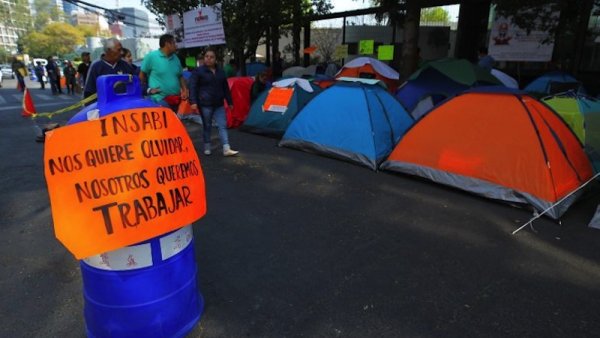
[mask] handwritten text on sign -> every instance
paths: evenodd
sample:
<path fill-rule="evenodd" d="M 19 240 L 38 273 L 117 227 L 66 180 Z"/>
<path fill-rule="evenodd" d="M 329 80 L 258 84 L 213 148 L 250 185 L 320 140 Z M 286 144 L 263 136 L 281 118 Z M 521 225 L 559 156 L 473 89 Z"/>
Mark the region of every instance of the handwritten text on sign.
<path fill-rule="evenodd" d="M 57 129 L 47 135 L 45 147 L 45 172 L 51 203 L 56 236 L 78 259 L 116 249 L 155 237 L 189 224 L 203 216 L 206 211 L 204 181 L 197 153 L 185 129 L 173 112 L 164 108 L 139 108 L 108 115 L 98 120 L 89 121 Z"/>

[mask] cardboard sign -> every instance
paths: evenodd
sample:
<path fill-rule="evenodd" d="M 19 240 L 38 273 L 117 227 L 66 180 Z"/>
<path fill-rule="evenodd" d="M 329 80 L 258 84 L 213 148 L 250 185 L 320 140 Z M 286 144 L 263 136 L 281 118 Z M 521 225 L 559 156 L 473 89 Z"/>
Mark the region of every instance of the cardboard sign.
<path fill-rule="evenodd" d="M 360 40 L 359 43 L 359 54 L 364 55 L 370 55 L 374 53 L 374 40 Z"/>
<path fill-rule="evenodd" d="M 348 57 L 348 46 L 347 44 L 343 44 L 343 45 L 336 46 L 336 48 L 334 54 L 334 58 L 339 60 L 344 59 Z"/>
<path fill-rule="evenodd" d="M 267 111 L 284 113 L 286 112 L 290 101 L 294 92 L 294 88 L 280 88 L 274 87 L 270 89 L 270 90 L 264 103 L 262 107 L 263 111 Z"/>
<path fill-rule="evenodd" d="M 79 259 L 137 243 L 163 234 L 194 222 L 206 213 L 204 180 L 198 156 L 184 126 L 170 109 L 157 107 L 132 109 L 108 115 L 100 119 L 88 121 L 53 130 L 46 135 L 44 162 L 56 237 Z"/>
<path fill-rule="evenodd" d="M 196 58 L 192 56 L 189 56 L 185 58 L 185 65 L 189 68 L 195 68 L 197 66 L 196 62 Z"/>
<path fill-rule="evenodd" d="M 378 59 L 384 61 L 386 61 L 393 60 L 394 56 L 394 45 L 380 45 L 378 48 Z"/>

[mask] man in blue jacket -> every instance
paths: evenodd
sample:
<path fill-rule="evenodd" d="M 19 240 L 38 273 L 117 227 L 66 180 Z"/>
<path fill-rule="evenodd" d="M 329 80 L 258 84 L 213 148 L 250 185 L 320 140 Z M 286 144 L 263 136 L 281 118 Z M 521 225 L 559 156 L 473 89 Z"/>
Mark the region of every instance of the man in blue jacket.
<path fill-rule="evenodd" d="M 233 110 L 233 104 L 225 73 L 216 63 L 216 53 L 212 48 L 208 48 L 205 52 L 204 57 L 204 64 L 195 70 L 190 80 L 190 103 L 192 109 L 199 109 L 202 115 L 203 125 L 204 155 L 211 155 L 211 139 L 212 119 L 214 118 L 217 124 L 220 139 L 223 146 L 223 156 L 234 156 L 239 152 L 231 149 L 228 138 L 224 105 L 225 99 Z"/>
<path fill-rule="evenodd" d="M 98 77 L 102 75 L 119 74 L 133 74 L 133 70 L 129 64 L 121 59 L 121 54 L 122 46 L 119 40 L 115 38 L 110 38 L 104 41 L 104 53 L 99 60 L 92 63 L 88 72 L 85 84 L 84 93 L 84 98 L 91 96 L 97 92 L 96 81 Z"/>

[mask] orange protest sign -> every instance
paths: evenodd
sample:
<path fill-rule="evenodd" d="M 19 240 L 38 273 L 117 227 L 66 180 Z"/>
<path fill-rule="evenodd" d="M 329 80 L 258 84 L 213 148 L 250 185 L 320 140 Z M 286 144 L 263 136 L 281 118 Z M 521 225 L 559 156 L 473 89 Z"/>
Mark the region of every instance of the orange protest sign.
<path fill-rule="evenodd" d="M 284 113 L 287 109 L 290 101 L 294 92 L 294 88 L 284 88 L 272 87 L 269 92 L 262 107 L 263 111 L 268 111 Z"/>
<path fill-rule="evenodd" d="M 174 113 L 166 107 L 133 109 L 108 115 L 98 120 L 87 121 L 47 132 L 44 155 L 45 173 L 51 204 L 56 237 L 79 259 L 137 243 L 163 234 L 194 222 L 205 214 L 206 208 L 204 180 L 198 156 L 184 127 Z"/>

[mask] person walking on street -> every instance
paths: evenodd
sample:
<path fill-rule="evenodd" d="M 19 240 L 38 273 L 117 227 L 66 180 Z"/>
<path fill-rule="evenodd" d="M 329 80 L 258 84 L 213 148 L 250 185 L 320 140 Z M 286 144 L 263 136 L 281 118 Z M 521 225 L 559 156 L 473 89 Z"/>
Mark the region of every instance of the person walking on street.
<path fill-rule="evenodd" d="M 58 67 L 51 56 L 50 55 L 47 59 L 46 71 L 48 75 L 48 80 L 50 84 L 52 93 L 54 95 L 58 95 L 58 90 L 56 82 L 56 73 L 59 72 Z"/>
<path fill-rule="evenodd" d="M 66 65 L 63 70 L 64 75 L 66 80 L 67 93 L 71 95 L 75 95 L 76 77 L 76 70 L 73 66 L 71 62 L 72 61 L 65 61 Z"/>
<path fill-rule="evenodd" d="M 44 90 L 45 89 L 44 68 L 41 63 L 41 62 L 37 61 L 34 70 L 35 74 L 40 84 L 40 89 Z"/>
<path fill-rule="evenodd" d="M 121 59 L 121 54 L 122 46 L 119 40 L 115 38 L 110 38 L 104 41 L 103 46 L 104 54 L 100 59 L 91 64 L 85 83 L 84 94 L 84 99 L 97 93 L 96 81 L 98 77 L 102 75 L 119 74 L 129 74 L 133 75 L 133 70 L 128 63 Z"/>
<path fill-rule="evenodd" d="M 90 53 L 88 52 L 84 52 L 81 54 L 82 62 L 78 65 L 77 70 L 78 78 L 80 87 L 82 90 L 85 88 L 85 84 L 88 71 L 91 63 L 90 58 Z"/>
<path fill-rule="evenodd" d="M 216 53 L 214 49 L 209 48 L 205 51 L 204 58 L 204 64 L 194 71 L 190 80 L 190 98 L 191 108 L 201 111 L 203 122 L 204 155 L 211 155 L 211 137 L 212 121 L 214 117 L 217 124 L 220 140 L 223 146 L 223 156 L 233 156 L 238 154 L 238 151 L 231 149 L 228 138 L 224 105 L 224 99 L 233 110 L 233 103 L 226 76 L 223 70 L 216 65 Z"/>
<path fill-rule="evenodd" d="M 150 95 L 151 100 L 163 106 L 171 108 L 176 113 L 180 102 L 188 99 L 188 90 L 186 82 L 183 76 L 183 69 L 180 61 L 176 54 L 177 46 L 174 36 L 170 34 L 164 34 L 159 39 L 159 49 L 151 52 L 146 55 L 143 61 L 139 75 L 141 82 L 147 86 L 146 93 Z"/>
<path fill-rule="evenodd" d="M 24 78 L 28 75 L 27 70 L 25 66 L 22 61 L 21 61 L 16 57 L 14 57 L 13 60 L 12 64 L 12 68 L 13 74 L 17 77 L 19 89 L 19 91 L 24 91 L 25 87 L 25 85 Z"/>
<path fill-rule="evenodd" d="M 63 94 L 62 90 L 61 81 L 61 67 L 60 62 L 55 56 L 53 59 L 56 66 L 55 79 L 57 90 L 58 94 Z"/>

